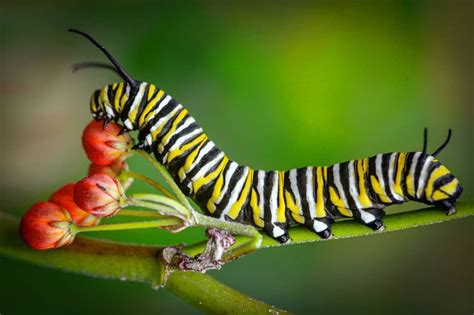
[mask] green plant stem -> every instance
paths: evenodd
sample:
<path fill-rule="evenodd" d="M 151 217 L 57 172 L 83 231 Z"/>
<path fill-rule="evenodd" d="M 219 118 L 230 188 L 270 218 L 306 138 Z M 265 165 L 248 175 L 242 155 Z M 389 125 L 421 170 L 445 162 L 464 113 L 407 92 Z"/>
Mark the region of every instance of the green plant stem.
<path fill-rule="evenodd" d="M 174 218 L 168 218 L 166 219 L 156 220 L 152 221 L 138 222 L 123 223 L 109 224 L 105 224 L 93 226 L 82 226 L 72 225 L 71 230 L 75 233 L 87 232 L 108 231 L 123 230 L 134 229 L 155 228 L 178 225 L 182 223 L 180 219 Z"/>
<path fill-rule="evenodd" d="M 118 216 L 126 216 L 133 217 L 152 218 L 167 218 L 167 217 L 162 215 L 155 211 L 151 210 L 132 210 L 122 209 L 115 215 Z"/>
<path fill-rule="evenodd" d="M 349 220 L 337 221 L 333 224 L 332 229 L 334 235 L 332 239 L 326 240 L 322 239 L 305 227 L 301 226 L 290 228 L 289 234 L 292 240 L 291 242 L 282 244 L 262 233 L 262 243 L 260 248 L 267 248 L 312 242 L 325 241 L 354 237 L 377 235 L 383 233 L 399 231 L 449 221 L 474 216 L 474 200 L 462 201 L 456 204 L 457 213 L 448 217 L 442 210 L 433 207 L 393 214 L 385 215 L 384 220 L 385 230 L 380 232 L 374 232 L 367 227 L 353 220 Z M 202 252 L 205 248 L 207 242 L 202 242 L 187 247 L 183 250 L 190 255 L 195 255 Z M 250 238 L 246 236 L 236 236 L 236 242 L 231 249 L 247 242 Z M 224 261 L 230 261 L 240 257 L 238 256 L 229 255 L 230 252 L 224 255 Z"/>
<path fill-rule="evenodd" d="M 135 245 L 128 245 L 77 237 L 72 245 L 57 250 L 39 251 L 32 250 L 25 245 L 19 236 L 18 229 L 18 221 L 7 215 L 0 213 L 0 255 L 48 267 L 74 272 L 93 277 L 148 283 L 157 288 L 163 275 L 164 267 L 159 260 L 161 248 Z M 286 314 L 287 312 L 249 297 L 219 282 L 206 274 L 175 272 L 169 275 L 165 288 L 180 298 L 190 303 L 204 312 L 211 313 L 279 314 Z"/>
<path fill-rule="evenodd" d="M 191 211 L 193 208 L 186 197 L 177 185 L 172 177 L 163 165 L 158 162 L 146 152 L 142 150 L 137 150 L 137 152 L 151 163 L 159 173 L 162 178 L 164 179 L 178 199 L 185 207 Z"/>
<path fill-rule="evenodd" d="M 142 175 L 138 173 L 131 171 L 124 170 L 123 172 L 122 170 L 121 176 L 123 176 L 140 180 L 148 184 L 156 189 L 169 198 L 174 199 L 175 197 L 164 187 L 160 184 L 154 180 L 148 177 Z"/>

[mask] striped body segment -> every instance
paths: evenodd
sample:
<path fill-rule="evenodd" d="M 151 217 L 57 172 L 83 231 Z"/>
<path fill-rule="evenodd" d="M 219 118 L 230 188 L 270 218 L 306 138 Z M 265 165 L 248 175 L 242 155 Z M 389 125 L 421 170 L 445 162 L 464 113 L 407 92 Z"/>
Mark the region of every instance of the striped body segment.
<path fill-rule="evenodd" d="M 327 238 L 331 236 L 331 223 L 338 218 L 351 217 L 375 230 L 383 228 L 382 219 L 386 206 L 412 200 L 439 205 L 450 211 L 454 208 L 453 203 L 459 196 L 462 190 L 457 180 L 448 169 L 432 156 L 423 152 L 377 154 L 373 157 L 336 164 L 326 167 L 306 167 L 284 171 L 272 171 L 254 170 L 233 161 L 210 140 L 186 109 L 173 98 L 152 84 L 139 82 L 135 87 L 123 82 L 109 85 L 95 92 L 91 99 L 91 110 L 95 119 L 122 121 L 125 131 L 138 130 L 138 147 L 152 153 L 170 172 L 181 189 L 212 216 L 220 219 L 250 224 L 262 229 L 270 236 L 281 242 L 289 241 L 288 230 L 292 224 L 304 225 L 322 237 Z"/>

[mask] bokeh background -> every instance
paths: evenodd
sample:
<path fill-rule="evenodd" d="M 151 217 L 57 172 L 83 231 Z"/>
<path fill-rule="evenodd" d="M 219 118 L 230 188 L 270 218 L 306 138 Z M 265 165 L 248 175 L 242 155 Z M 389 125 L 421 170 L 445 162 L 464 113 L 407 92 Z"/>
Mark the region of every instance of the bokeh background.
<path fill-rule="evenodd" d="M 85 176 L 88 164 L 80 144 L 80 134 L 90 118 L 88 111 L 89 97 L 94 90 L 119 79 L 111 72 L 93 69 L 71 74 L 71 64 L 83 61 L 105 61 L 104 57 L 84 39 L 65 31 L 71 26 L 89 32 L 110 49 L 136 79 L 154 82 L 186 105 L 214 141 L 233 158 L 256 168 L 283 169 L 307 165 L 325 165 L 384 152 L 421 150 L 423 127 L 429 127 L 429 147 L 433 150 L 446 138 L 448 128 L 454 128 L 452 142 L 440 157 L 466 188 L 461 200 L 473 198 L 472 130 L 473 114 L 473 6 L 471 1 L 291 2 L 144 2 L 119 0 L 109 3 L 83 0 L 77 1 L 2 3 L 1 16 L 1 209 L 18 217 L 35 201 L 44 200 L 65 182 L 75 181 Z M 369 237 L 291 246 L 261 251 L 227 265 L 220 271 L 210 273 L 217 279 L 253 297 L 299 313 L 352 314 L 470 314 L 474 311 L 473 250 L 473 219 Z M 164 290 L 153 291 L 148 285 L 97 279 L 47 269 L 0 257 L 0 314 L 98 314 L 102 313 L 119 314 L 193 313 L 198 311 Z M 95 234 L 91 236 L 128 242 L 166 245 L 175 242 L 195 242 L 203 239 L 202 230 L 196 229 L 174 236 L 155 230 Z M 138 156 L 129 162 L 133 169 L 152 174 L 150 169 Z M 392 212 L 419 208 L 418 203 L 389 208 Z"/>

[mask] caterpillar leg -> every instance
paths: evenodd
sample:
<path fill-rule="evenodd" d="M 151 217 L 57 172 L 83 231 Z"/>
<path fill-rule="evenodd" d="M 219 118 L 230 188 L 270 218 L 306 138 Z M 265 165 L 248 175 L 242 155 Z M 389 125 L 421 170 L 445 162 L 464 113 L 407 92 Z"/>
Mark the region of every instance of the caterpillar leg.
<path fill-rule="evenodd" d="M 375 231 L 382 231 L 386 228 L 384 227 L 382 219 L 385 214 L 385 212 L 381 209 L 377 209 L 374 208 L 370 209 L 362 209 L 357 211 L 353 211 L 354 215 L 354 218 L 361 223 Z"/>
<path fill-rule="evenodd" d="M 282 223 L 276 222 L 274 223 L 265 223 L 265 226 L 263 230 L 265 231 L 267 235 L 276 240 L 280 243 L 284 244 L 291 240 L 288 234 L 288 227 L 287 223 Z"/>
<path fill-rule="evenodd" d="M 454 202 L 452 202 L 448 200 L 442 200 L 440 201 L 434 203 L 434 204 L 441 209 L 447 214 L 445 215 L 452 215 L 456 213 L 456 209 L 454 205 Z"/>
<path fill-rule="evenodd" d="M 323 239 L 328 239 L 332 237 L 331 226 L 332 222 L 333 224 L 333 219 L 329 218 L 320 218 L 316 219 L 312 219 L 306 222 L 306 226 L 312 231 L 316 233 L 317 235 Z"/>

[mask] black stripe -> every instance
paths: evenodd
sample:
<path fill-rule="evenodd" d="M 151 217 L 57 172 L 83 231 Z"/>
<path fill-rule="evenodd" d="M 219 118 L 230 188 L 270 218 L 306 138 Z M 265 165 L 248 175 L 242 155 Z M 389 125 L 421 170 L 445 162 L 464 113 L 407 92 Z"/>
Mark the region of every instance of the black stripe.
<path fill-rule="evenodd" d="M 200 204 L 202 208 L 207 209 L 207 203 L 208 201 L 211 197 L 214 190 L 215 184 L 217 181 L 219 177 L 226 168 L 225 166 L 224 168 L 215 178 L 204 185 L 196 192 L 195 193 L 195 200 Z M 216 165 L 216 166 L 212 168 L 210 172 L 214 171 L 219 167 L 223 160 L 220 160 Z M 229 162 L 228 161 L 226 166 L 228 166 Z"/>
<path fill-rule="evenodd" d="M 218 147 L 213 146 L 210 151 L 207 152 L 195 166 L 191 169 L 189 171 L 186 176 L 190 179 L 200 171 L 202 167 L 203 167 L 216 158 L 218 154 L 222 152 L 222 151 L 217 148 Z M 200 149 L 204 148 L 204 146 Z"/>
<path fill-rule="evenodd" d="M 271 219 L 271 211 L 270 204 L 271 196 L 273 185 L 275 185 L 274 176 L 275 178 L 275 172 L 273 171 L 267 171 L 264 176 L 263 195 L 264 204 L 263 207 L 264 229 L 268 234 L 272 234 L 273 227 L 273 223 Z"/>
<path fill-rule="evenodd" d="M 370 200 L 375 203 L 380 204 L 384 204 L 378 195 L 373 188 L 372 184 L 371 183 L 371 176 L 375 176 L 377 179 L 376 170 L 376 159 L 377 155 L 373 156 L 368 159 L 368 171 L 366 177 L 367 177 L 366 186 L 369 197 Z"/>
<path fill-rule="evenodd" d="M 353 211 L 355 210 L 359 210 L 354 200 L 354 199 L 350 193 L 350 185 L 349 166 L 349 162 L 339 163 L 339 169 L 340 179 L 348 205 L 349 209 Z"/>
<path fill-rule="evenodd" d="M 396 200 L 391 192 L 390 185 L 389 176 L 390 158 L 392 153 L 386 153 L 382 155 L 382 162 L 381 167 L 382 171 L 382 175 L 385 185 L 384 190 L 387 197 L 393 202 Z"/>
<path fill-rule="evenodd" d="M 171 98 L 167 105 L 166 105 L 152 118 L 147 120 L 147 121 L 140 131 L 138 137 L 139 140 L 144 140 L 148 134 L 149 134 L 151 129 L 161 118 L 166 117 L 169 113 L 173 111 L 178 104 L 176 101 L 172 102 L 175 99 Z M 165 93 L 157 104 L 156 103 L 153 109 L 154 109 L 158 106 L 161 101 L 168 95 Z"/>
<path fill-rule="evenodd" d="M 296 182 L 301 201 L 301 210 L 306 224 L 309 224 L 311 220 L 311 216 L 308 203 L 307 200 L 307 182 L 306 171 L 307 167 L 301 167 L 303 168 L 298 168 L 296 171 Z"/>
<path fill-rule="evenodd" d="M 402 189 L 406 198 L 413 200 L 413 198 L 408 192 L 408 188 L 406 184 L 406 179 L 410 172 L 410 171 L 414 156 L 414 152 L 408 152 L 405 160 L 405 164 L 403 172 L 404 181 L 404 185 L 402 185 Z"/>
<path fill-rule="evenodd" d="M 353 161 L 348 162 L 353 164 L 354 174 L 354 179 L 356 190 L 358 195 L 362 194 L 361 193 L 359 185 L 359 181 L 360 177 L 359 175 L 358 168 L 359 163 L 363 163 L 362 162 L 361 160 L 351 160 Z"/>
<path fill-rule="evenodd" d="M 415 198 L 419 187 L 421 174 L 422 169 L 428 156 L 427 154 L 421 154 L 418 160 L 418 163 L 415 169 L 414 178 L 415 194 Z"/>
<path fill-rule="evenodd" d="M 229 184 L 228 186 L 227 193 L 224 194 L 223 198 L 220 203 L 216 205 L 216 210 L 213 215 L 215 217 L 220 217 L 222 213 L 222 212 L 227 205 L 232 194 L 232 193 L 235 189 L 237 183 L 243 176 L 245 167 L 239 165 L 235 171 L 232 175 L 230 179 L 226 179 L 224 180 L 229 180 Z"/>
<path fill-rule="evenodd" d="M 139 120 L 142 113 L 144 109 L 148 102 L 147 101 L 147 96 L 150 88 L 150 84 L 146 84 L 142 98 L 140 103 L 138 106 L 137 113 L 135 119 L 136 120 L 132 122 L 134 129 L 134 130 L 138 129 L 139 125 Z"/>
<path fill-rule="evenodd" d="M 123 108 L 121 114 L 120 112 L 120 117 L 122 121 L 126 121 L 128 117 L 129 112 L 135 98 L 139 91 L 140 85 L 140 84 L 135 85 L 137 86 L 130 87 L 130 91 L 129 96 Z M 126 86 L 129 86 L 127 83 Z"/>

